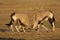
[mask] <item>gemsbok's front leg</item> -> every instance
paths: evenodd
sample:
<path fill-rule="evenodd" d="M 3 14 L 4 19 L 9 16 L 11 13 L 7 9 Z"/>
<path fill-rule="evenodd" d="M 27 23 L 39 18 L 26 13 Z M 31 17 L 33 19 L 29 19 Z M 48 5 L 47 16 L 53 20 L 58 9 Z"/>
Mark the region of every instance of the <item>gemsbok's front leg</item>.
<path fill-rule="evenodd" d="M 39 27 L 40 29 L 41 24 L 36 25 L 38 26 L 37 32 L 39 32 Z"/>
<path fill-rule="evenodd" d="M 52 22 L 53 28 L 52 27 L 53 31 L 52 29 L 53 33 L 55 31 L 55 27 L 54 22 Z"/>
<path fill-rule="evenodd" d="M 25 30 L 25 27 L 23 27 L 23 32 L 27 32 Z"/>
<path fill-rule="evenodd" d="M 37 30 L 39 33 L 39 28 L 42 26 L 48 33 L 48 29 L 41 23 L 42 24 L 38 24 L 38 30 Z"/>
<path fill-rule="evenodd" d="M 54 18 L 49 18 L 49 21 L 52 27 L 52 30 L 50 31 L 54 32 L 55 30 L 55 18 L 53 17 Z"/>
<path fill-rule="evenodd" d="M 15 26 L 16 29 L 18 33 L 19 31 L 18 26 Z"/>
<path fill-rule="evenodd" d="M 14 32 L 13 27 L 13 25 L 11 25 L 11 31 Z"/>
<path fill-rule="evenodd" d="M 48 33 L 48 29 L 43 25 L 40 25 L 45 29 Z"/>

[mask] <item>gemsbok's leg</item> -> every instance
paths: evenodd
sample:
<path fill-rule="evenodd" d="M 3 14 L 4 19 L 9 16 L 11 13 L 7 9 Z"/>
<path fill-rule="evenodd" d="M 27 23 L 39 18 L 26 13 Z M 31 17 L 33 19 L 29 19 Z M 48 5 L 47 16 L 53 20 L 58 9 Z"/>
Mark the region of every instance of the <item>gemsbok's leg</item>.
<path fill-rule="evenodd" d="M 39 27 L 40 29 L 41 24 L 36 25 L 38 26 L 37 32 L 39 32 Z"/>
<path fill-rule="evenodd" d="M 27 32 L 25 30 L 25 27 L 23 27 L 23 32 Z"/>
<path fill-rule="evenodd" d="M 53 17 L 54 18 L 49 18 L 49 21 L 52 27 L 52 30 L 50 31 L 55 31 L 55 18 Z"/>
<path fill-rule="evenodd" d="M 16 29 L 18 33 L 19 31 L 18 26 L 15 26 Z"/>
<path fill-rule="evenodd" d="M 15 28 L 18 33 L 19 31 L 19 29 L 20 25 L 19 27 L 20 22 L 19 24 L 19 19 L 16 19 L 14 22 Z"/>
<path fill-rule="evenodd" d="M 19 25 L 18 29 L 20 30 L 21 29 L 21 25 Z"/>
<path fill-rule="evenodd" d="M 11 23 L 5 24 L 9 27 L 10 27 L 12 32 L 14 32 L 13 27 L 14 20 L 12 18 L 10 22 Z"/>
<path fill-rule="evenodd" d="M 46 15 L 42 20 L 38 21 L 38 32 L 39 30 L 40 25 L 41 26 L 48 31 L 48 30 L 43 24 L 44 21 L 48 20 L 48 17 Z"/>
<path fill-rule="evenodd" d="M 48 29 L 42 24 L 44 23 L 40 23 L 39 25 L 38 23 L 38 32 L 40 27 L 41 25 L 48 33 Z"/>
<path fill-rule="evenodd" d="M 14 32 L 13 27 L 13 25 L 11 25 L 11 31 Z"/>
<path fill-rule="evenodd" d="M 53 30 L 51 31 L 55 31 L 55 27 L 54 22 L 52 22 Z"/>
<path fill-rule="evenodd" d="M 40 25 L 45 29 L 48 33 L 48 29 L 43 25 Z"/>

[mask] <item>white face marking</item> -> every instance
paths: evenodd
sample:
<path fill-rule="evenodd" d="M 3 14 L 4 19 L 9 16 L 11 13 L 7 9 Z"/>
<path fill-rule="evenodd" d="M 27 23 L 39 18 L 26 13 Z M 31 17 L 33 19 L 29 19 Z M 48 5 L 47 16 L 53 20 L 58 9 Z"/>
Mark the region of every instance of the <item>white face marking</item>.
<path fill-rule="evenodd" d="M 50 12 L 49 17 L 52 18 L 53 16 L 52 12 L 51 14 Z"/>

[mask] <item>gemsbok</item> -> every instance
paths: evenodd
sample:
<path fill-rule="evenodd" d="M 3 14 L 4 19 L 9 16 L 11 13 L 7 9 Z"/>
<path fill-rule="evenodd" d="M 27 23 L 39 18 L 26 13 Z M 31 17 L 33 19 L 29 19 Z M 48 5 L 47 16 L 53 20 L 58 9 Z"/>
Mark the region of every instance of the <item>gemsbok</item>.
<path fill-rule="evenodd" d="M 43 24 L 44 22 L 48 20 L 50 23 L 52 27 L 52 30 L 50 31 L 54 31 L 55 29 L 55 22 L 54 13 L 50 10 L 40 10 L 42 11 L 38 11 L 35 15 L 35 17 L 33 25 L 34 25 L 33 28 L 37 28 L 38 26 L 38 32 L 39 30 L 40 25 L 41 26 L 48 31 L 48 30 Z"/>
<path fill-rule="evenodd" d="M 24 14 L 20 13 L 21 14 L 15 14 L 15 11 L 11 16 L 11 20 L 9 24 L 5 24 L 12 27 L 11 28 L 11 29 L 14 33 L 13 26 L 14 24 L 17 31 L 18 33 L 19 31 L 19 30 L 22 26 L 23 28 L 24 33 L 25 32 L 25 28 L 31 27 L 30 26 L 30 20 L 28 14 Z M 21 25 L 19 26 L 18 23 L 19 24 Z M 17 27 L 17 24 L 18 26 L 20 27 Z"/>
<path fill-rule="evenodd" d="M 38 29 L 39 32 L 39 27 L 41 26 L 48 31 L 48 30 L 43 24 L 47 19 L 50 23 L 52 27 L 52 31 L 56 30 L 55 29 L 55 22 L 54 13 L 50 10 L 41 10 L 43 11 L 39 11 L 37 12 L 32 14 L 32 17 L 30 14 L 25 14 L 21 13 L 19 14 L 15 14 L 15 11 L 11 16 L 11 20 L 9 24 L 5 24 L 12 27 L 11 28 L 11 30 L 13 26 L 12 25 L 15 21 L 15 23 L 18 22 L 19 22 L 20 25 L 18 29 L 16 25 L 16 29 L 19 33 L 19 28 L 21 28 L 23 24 L 23 31 L 25 32 L 25 29 L 24 28 L 29 27 L 33 26 L 33 29 Z M 30 15 L 31 17 L 28 16 Z M 24 26 L 25 26 L 26 27 L 24 27 Z M 13 31 L 13 30 L 12 29 L 12 31 Z"/>

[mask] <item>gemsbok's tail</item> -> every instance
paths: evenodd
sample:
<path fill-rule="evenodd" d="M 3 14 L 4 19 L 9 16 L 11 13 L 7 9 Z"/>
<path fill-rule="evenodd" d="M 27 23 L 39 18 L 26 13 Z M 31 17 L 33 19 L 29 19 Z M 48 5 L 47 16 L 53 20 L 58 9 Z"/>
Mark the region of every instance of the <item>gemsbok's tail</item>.
<path fill-rule="evenodd" d="M 10 17 L 11 19 L 11 20 L 8 24 L 4 24 L 8 26 L 9 26 L 13 24 L 14 20 L 13 20 L 12 16 L 16 14 L 14 13 L 16 12 L 12 13 Z"/>

